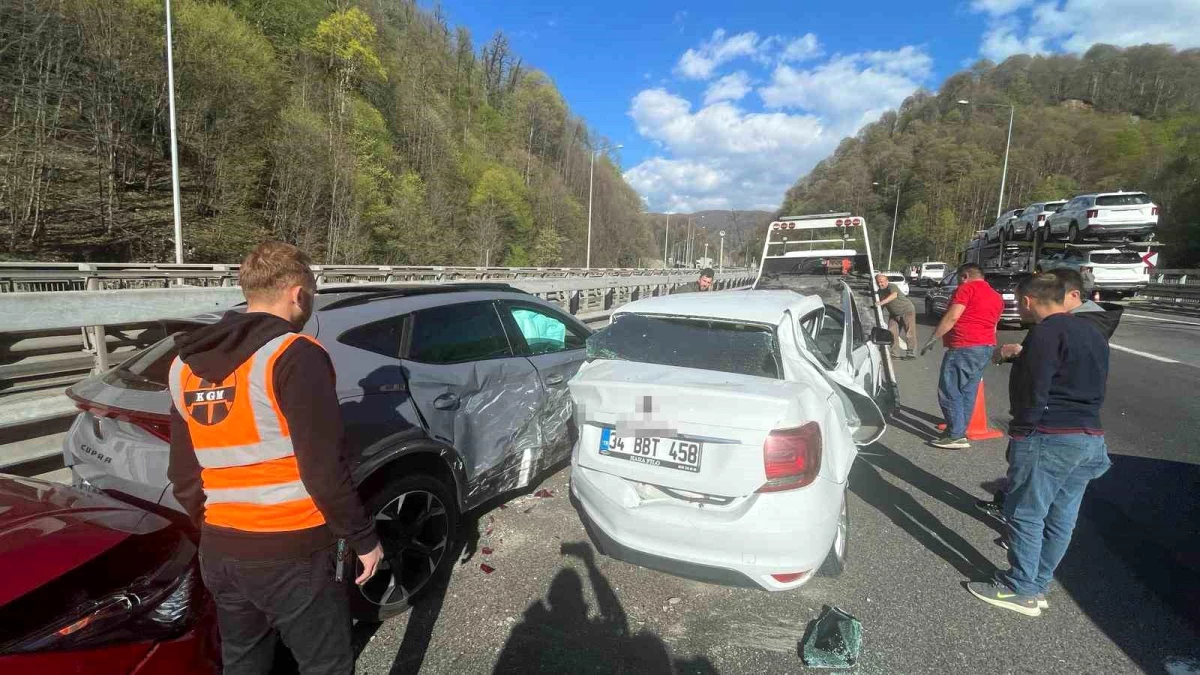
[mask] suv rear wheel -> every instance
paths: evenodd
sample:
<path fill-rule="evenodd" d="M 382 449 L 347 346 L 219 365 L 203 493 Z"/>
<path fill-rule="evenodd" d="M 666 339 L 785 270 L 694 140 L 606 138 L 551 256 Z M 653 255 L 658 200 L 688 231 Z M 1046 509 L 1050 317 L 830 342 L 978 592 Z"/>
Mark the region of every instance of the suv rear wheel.
<path fill-rule="evenodd" d="M 1067 240 L 1071 243 L 1078 243 L 1080 238 L 1079 229 L 1076 223 L 1071 223 L 1068 229 Z"/>
<path fill-rule="evenodd" d="M 373 517 L 384 552 L 384 558 L 375 576 L 361 586 L 353 588 L 351 593 L 354 617 L 361 620 L 381 621 L 404 612 L 451 561 L 458 514 L 452 491 L 440 480 L 432 476 L 419 474 L 394 478 L 373 494 L 366 496 L 364 506 Z M 347 581 L 354 587 L 354 579 L 362 570 L 356 559 L 353 565 L 347 565 Z"/>

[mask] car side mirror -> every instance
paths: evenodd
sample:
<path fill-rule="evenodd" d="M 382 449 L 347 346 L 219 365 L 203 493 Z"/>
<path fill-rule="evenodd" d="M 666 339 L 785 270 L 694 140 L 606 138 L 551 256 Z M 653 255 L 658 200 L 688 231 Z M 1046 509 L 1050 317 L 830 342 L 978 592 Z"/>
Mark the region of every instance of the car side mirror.
<path fill-rule="evenodd" d="M 871 332 L 871 342 L 878 345 L 884 345 L 889 346 L 894 344 L 894 336 L 888 329 L 881 327 L 874 327 Z"/>

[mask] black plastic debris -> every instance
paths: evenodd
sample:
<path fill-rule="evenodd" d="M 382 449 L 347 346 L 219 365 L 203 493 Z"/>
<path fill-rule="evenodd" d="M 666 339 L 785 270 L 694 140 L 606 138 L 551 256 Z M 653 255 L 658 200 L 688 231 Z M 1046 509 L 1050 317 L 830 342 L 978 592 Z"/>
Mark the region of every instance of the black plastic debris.
<path fill-rule="evenodd" d="M 801 646 L 801 656 L 806 666 L 817 668 L 853 668 L 857 662 L 862 642 L 862 625 L 856 618 L 835 607 L 826 606 L 819 617 L 810 624 Z"/>

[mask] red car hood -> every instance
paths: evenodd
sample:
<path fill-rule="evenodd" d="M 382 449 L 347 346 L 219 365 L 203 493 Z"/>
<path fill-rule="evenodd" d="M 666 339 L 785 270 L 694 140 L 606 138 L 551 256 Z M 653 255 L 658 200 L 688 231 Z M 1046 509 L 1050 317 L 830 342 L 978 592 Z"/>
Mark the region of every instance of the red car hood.
<path fill-rule="evenodd" d="M 104 553 L 132 535 L 148 533 L 169 527 L 166 519 L 106 497 L 59 484 L 0 474 L 0 606 L 10 602 Z"/>

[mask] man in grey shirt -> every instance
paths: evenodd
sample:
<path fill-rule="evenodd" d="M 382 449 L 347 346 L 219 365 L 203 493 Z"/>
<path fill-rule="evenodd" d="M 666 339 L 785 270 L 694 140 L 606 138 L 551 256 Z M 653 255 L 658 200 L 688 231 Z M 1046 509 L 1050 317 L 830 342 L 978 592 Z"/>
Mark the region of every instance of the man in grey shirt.
<path fill-rule="evenodd" d="M 880 274 L 876 276 L 878 304 L 887 310 L 889 317 L 888 326 L 893 335 L 895 344 L 899 345 L 899 337 L 902 331 L 904 339 L 907 344 L 907 349 L 903 359 L 915 359 L 916 326 L 915 305 L 897 287 L 891 284 L 885 275 Z M 898 357 L 893 346 L 892 357 Z"/>

